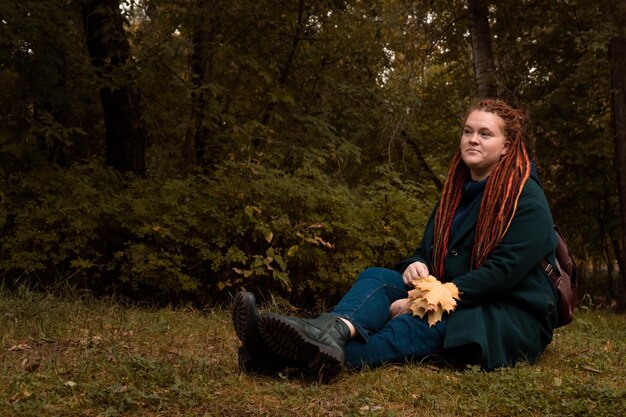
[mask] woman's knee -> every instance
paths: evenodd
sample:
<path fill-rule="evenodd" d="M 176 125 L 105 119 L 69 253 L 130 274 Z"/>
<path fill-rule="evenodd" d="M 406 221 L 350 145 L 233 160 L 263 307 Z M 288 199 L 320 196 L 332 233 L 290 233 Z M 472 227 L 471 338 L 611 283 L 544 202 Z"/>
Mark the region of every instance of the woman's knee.
<path fill-rule="evenodd" d="M 394 270 L 380 267 L 371 267 L 362 271 L 359 275 L 357 280 L 373 279 L 378 281 L 382 283 L 391 284 L 395 284 L 402 283 L 402 277 L 400 273 Z"/>

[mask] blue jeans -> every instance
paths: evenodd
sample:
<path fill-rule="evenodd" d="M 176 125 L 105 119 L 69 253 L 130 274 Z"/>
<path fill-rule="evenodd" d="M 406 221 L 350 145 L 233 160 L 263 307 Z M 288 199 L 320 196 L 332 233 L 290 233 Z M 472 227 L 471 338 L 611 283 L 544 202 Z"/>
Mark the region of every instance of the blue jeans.
<path fill-rule="evenodd" d="M 430 327 L 426 316 L 422 319 L 409 313 L 390 319 L 390 303 L 408 296 L 408 290 L 398 271 L 382 268 L 368 268 L 360 274 L 352 287 L 342 298 L 331 313 L 348 320 L 352 323 L 361 337 L 354 337 L 347 342 L 345 348 L 346 365 L 357 367 L 365 365 L 374 367 L 387 363 L 399 363 L 414 359 L 420 359 L 440 351 L 443 345 L 446 321 L 446 315 L 436 326 Z"/>

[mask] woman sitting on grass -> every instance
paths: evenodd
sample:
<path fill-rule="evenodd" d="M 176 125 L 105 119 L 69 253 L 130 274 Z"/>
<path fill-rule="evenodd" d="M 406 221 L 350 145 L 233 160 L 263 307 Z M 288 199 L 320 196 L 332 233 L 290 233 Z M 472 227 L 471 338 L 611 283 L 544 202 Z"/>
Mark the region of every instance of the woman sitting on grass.
<path fill-rule="evenodd" d="M 476 103 L 467 111 L 458 151 L 452 161 L 441 197 L 424 230 L 421 244 L 410 258 L 395 265 L 394 269 L 370 268 L 361 273 L 351 288 L 332 311 L 309 320 L 268 313 L 259 317 L 253 294 L 241 291 L 235 298 L 233 313 L 234 328 L 242 343 L 239 353 L 239 364 L 247 372 L 267 372 L 289 367 L 300 367 L 326 380 L 334 377 L 347 365 L 353 367 L 372 366 L 418 360 L 435 353 L 456 363 L 477 364 L 487 370 L 513 365 L 520 360 L 534 362 L 551 341 L 556 320 L 555 291 L 551 281 L 539 265 L 543 258 L 554 264 L 556 241 L 551 214 L 544 194 L 532 169 L 523 141 L 525 115 L 502 101 L 488 99 Z M 412 286 L 432 274 L 442 282 L 452 282 L 461 295 L 454 312 L 445 313 L 438 323 L 430 325 L 427 319 L 410 314 L 413 301 L 409 296 Z"/>

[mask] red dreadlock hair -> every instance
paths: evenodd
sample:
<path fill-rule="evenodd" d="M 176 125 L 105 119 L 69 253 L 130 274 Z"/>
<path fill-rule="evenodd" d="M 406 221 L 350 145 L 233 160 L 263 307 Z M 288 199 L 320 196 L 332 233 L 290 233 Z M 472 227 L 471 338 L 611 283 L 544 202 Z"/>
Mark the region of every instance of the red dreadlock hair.
<path fill-rule="evenodd" d="M 504 136 L 510 142 L 509 149 L 489 175 L 482 200 L 478 217 L 475 237 L 471 260 L 471 268 L 475 269 L 486 261 L 489 254 L 499 243 L 507 231 L 514 216 L 522 189 L 530 174 L 530 162 L 523 141 L 523 136 L 526 117 L 522 111 L 513 108 L 501 100 L 485 99 L 475 103 L 467 112 L 465 118 L 472 112 L 477 110 L 494 113 L 504 121 Z M 435 218 L 434 229 L 434 243 L 431 270 L 442 280 L 444 275 L 444 260 L 447 250 L 452 219 L 461 199 L 462 188 L 471 171 L 463 161 L 459 149 L 453 159 L 444 186 Z"/>

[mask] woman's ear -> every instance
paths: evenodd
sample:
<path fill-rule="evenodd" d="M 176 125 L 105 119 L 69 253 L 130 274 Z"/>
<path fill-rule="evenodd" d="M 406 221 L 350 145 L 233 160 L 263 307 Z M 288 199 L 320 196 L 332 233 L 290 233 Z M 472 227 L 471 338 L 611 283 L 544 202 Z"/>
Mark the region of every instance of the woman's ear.
<path fill-rule="evenodd" d="M 503 148 L 501 152 L 501 156 L 505 156 L 510 148 L 511 142 L 512 141 L 506 140 L 504 144 Z"/>

